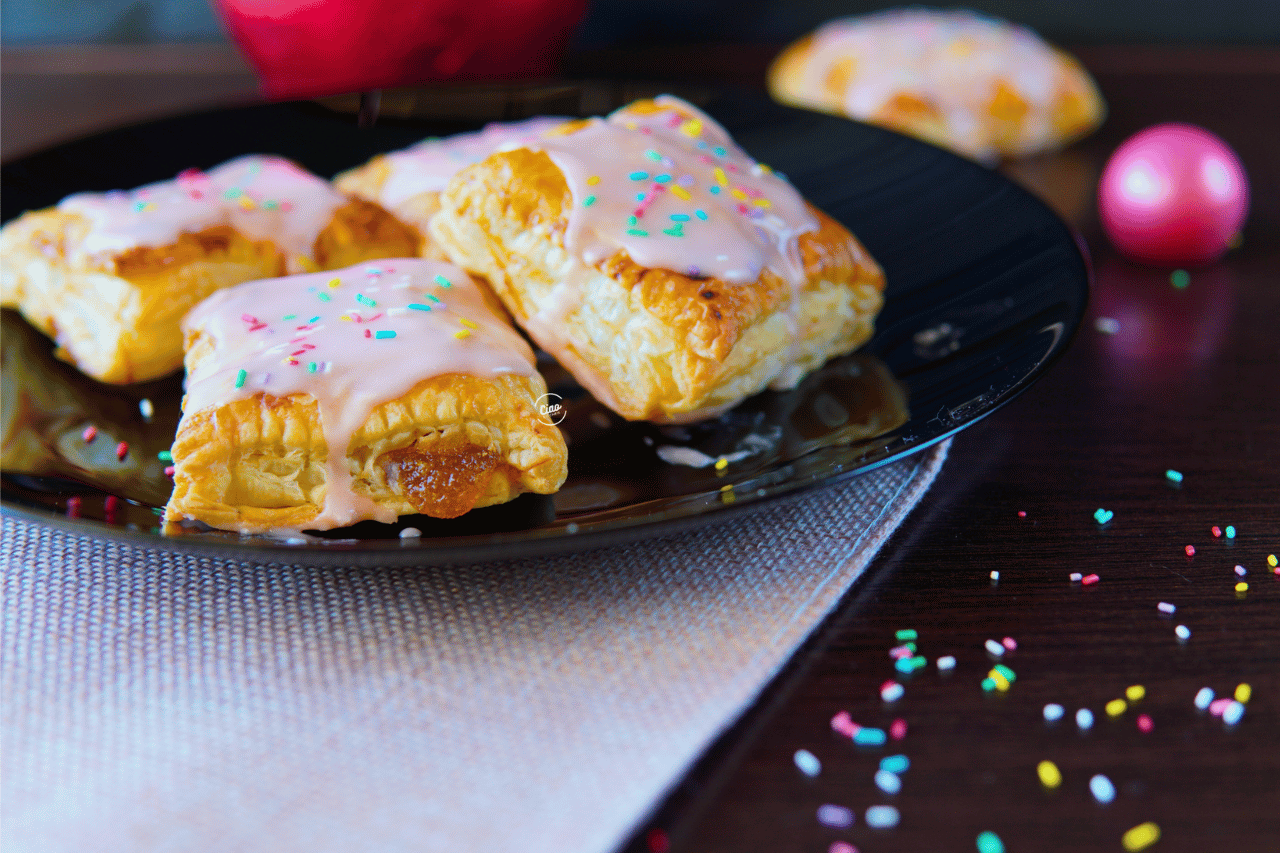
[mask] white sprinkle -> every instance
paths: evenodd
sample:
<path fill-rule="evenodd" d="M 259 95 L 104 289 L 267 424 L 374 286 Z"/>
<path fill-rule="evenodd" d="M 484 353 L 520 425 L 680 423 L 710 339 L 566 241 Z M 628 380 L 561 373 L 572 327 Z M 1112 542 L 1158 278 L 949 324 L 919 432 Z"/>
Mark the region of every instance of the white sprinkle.
<path fill-rule="evenodd" d="M 832 804 L 824 804 L 817 809 L 817 820 L 824 825 L 836 828 L 844 828 L 852 825 L 855 820 L 854 812 L 845 807 Z"/>
<path fill-rule="evenodd" d="M 1236 565 L 1234 568 L 1236 575 L 1242 577 L 1247 574 L 1247 570 L 1241 565 Z"/>
<path fill-rule="evenodd" d="M 876 805 L 868 808 L 866 812 L 866 823 L 873 828 L 891 828 L 897 825 L 899 821 L 899 812 L 895 807 L 888 805 Z"/>
<path fill-rule="evenodd" d="M 1076 725 L 1082 730 L 1087 730 L 1092 727 L 1094 719 L 1092 713 L 1089 709 L 1082 708 L 1077 711 L 1076 718 Z"/>
<path fill-rule="evenodd" d="M 285 543 L 291 545 L 305 545 L 309 541 L 304 537 L 291 536 L 284 539 Z"/>
<path fill-rule="evenodd" d="M 1159 602 L 1157 606 L 1159 611 L 1166 614 L 1173 614 L 1176 610 L 1176 606 L 1170 603 L 1164 602 Z"/>
<path fill-rule="evenodd" d="M 1179 625 L 1175 627 L 1175 634 L 1179 640 L 1186 641 L 1191 635 L 1190 630 L 1184 625 Z"/>
<path fill-rule="evenodd" d="M 579 525 L 575 522 L 571 522 L 566 525 L 566 532 L 572 535 L 577 533 L 579 529 Z"/>
<path fill-rule="evenodd" d="M 144 398 L 139 401 L 139 407 L 142 417 L 149 422 L 152 418 L 154 414 L 154 407 L 152 401 L 148 398 Z"/>
<path fill-rule="evenodd" d="M 1104 804 L 1112 802 L 1114 800 L 1116 792 L 1113 784 L 1105 775 L 1097 774 L 1090 779 L 1089 786 L 1091 793 L 1098 802 Z"/>
<path fill-rule="evenodd" d="M 1232 700 L 1225 709 L 1222 716 L 1223 721 L 1229 726 L 1233 726 L 1240 722 L 1245 710 L 1245 706 L 1238 701 Z"/>
<path fill-rule="evenodd" d="M 988 653 L 998 657 L 1003 655 L 1005 651 L 1005 647 L 999 642 L 989 638 L 985 643 L 985 647 Z"/>
<path fill-rule="evenodd" d="M 422 535 L 419 529 L 412 527 L 406 527 L 401 530 L 399 534 L 401 539 L 417 538 Z"/>
<path fill-rule="evenodd" d="M 954 669 L 956 665 L 956 657 L 948 655 L 937 658 L 936 664 L 939 670 L 946 671 Z"/>
<path fill-rule="evenodd" d="M 888 681 L 882 687 L 880 693 L 882 700 L 886 702 L 894 702 L 901 698 L 905 691 L 903 685 L 895 681 Z"/>
<path fill-rule="evenodd" d="M 878 770 L 874 777 L 875 784 L 884 792 L 891 795 L 896 795 L 901 789 L 902 783 L 900 777 L 896 774 L 886 770 Z"/>
<path fill-rule="evenodd" d="M 1095 329 L 1100 332 L 1106 334 L 1116 334 L 1120 329 L 1120 322 L 1114 318 L 1102 316 L 1095 319 Z"/>
<path fill-rule="evenodd" d="M 1203 711 L 1208 708 L 1215 698 L 1215 693 L 1210 687 L 1204 687 L 1195 694 L 1194 703 L 1196 708 Z"/>
<path fill-rule="evenodd" d="M 1044 719 L 1048 722 L 1055 722 L 1059 720 L 1064 716 L 1065 710 L 1062 705 L 1055 703 L 1049 703 L 1044 706 L 1043 713 Z"/>
<path fill-rule="evenodd" d="M 1074 583 L 1078 583 L 1082 580 L 1083 576 L 1080 572 L 1074 572 L 1069 575 L 1069 580 Z"/>
<path fill-rule="evenodd" d="M 994 581 L 998 581 L 1000 576 L 999 570 L 994 570 L 990 572 L 990 579 Z"/>
<path fill-rule="evenodd" d="M 797 767 L 806 775 L 810 777 L 815 777 L 821 772 L 821 761 L 809 751 L 801 748 L 794 753 L 794 761 Z"/>

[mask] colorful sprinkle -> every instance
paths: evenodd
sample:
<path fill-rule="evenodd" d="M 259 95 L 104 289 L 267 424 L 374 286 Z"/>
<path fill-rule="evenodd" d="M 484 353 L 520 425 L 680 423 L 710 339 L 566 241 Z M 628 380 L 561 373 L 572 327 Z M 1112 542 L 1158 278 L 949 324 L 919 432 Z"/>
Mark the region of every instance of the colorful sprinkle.
<path fill-rule="evenodd" d="M 1184 551 L 1187 557 L 1194 557 L 1196 550 L 1194 545 L 1187 545 L 1184 547 Z"/>
<path fill-rule="evenodd" d="M 1175 635 L 1179 640 L 1184 641 L 1190 638 L 1191 634 L 1190 629 L 1183 625 L 1177 625 L 1175 628 Z"/>
<path fill-rule="evenodd" d="M 1242 593 L 1247 592 L 1249 587 L 1247 582 L 1241 581 L 1236 584 L 1234 588 L 1236 593 Z"/>
<path fill-rule="evenodd" d="M 336 277 L 329 280 L 327 284 L 331 288 L 338 288 L 341 284 L 341 278 Z"/>
<path fill-rule="evenodd" d="M 1100 580 L 1100 576 L 1095 573 L 1083 577 L 1080 582 L 1084 585 L 1092 585 L 1098 583 Z"/>
<path fill-rule="evenodd" d="M 1185 270 L 1179 269 L 1173 271 L 1170 276 L 1171 283 L 1175 288 L 1182 289 L 1187 287 L 1190 282 L 1190 274 Z"/>
<path fill-rule="evenodd" d="M 990 654 L 998 657 L 1003 655 L 1007 649 L 999 642 L 993 639 L 989 639 L 985 641 L 985 649 Z"/>
<path fill-rule="evenodd" d="M 649 179 L 649 173 L 645 171 L 633 171 L 628 176 L 631 181 L 641 181 Z"/>
<path fill-rule="evenodd" d="M 908 727 L 905 719 L 897 718 L 891 724 L 889 730 L 890 737 L 896 741 L 900 741 L 904 739 L 907 733 Z"/>
<path fill-rule="evenodd" d="M 1137 853 L 1148 848 L 1160 839 L 1160 828 L 1155 822 L 1146 822 L 1133 827 L 1124 833 L 1122 837 L 1122 846 L 1130 853 Z"/>
<path fill-rule="evenodd" d="M 120 441 L 116 447 L 116 455 L 118 460 L 123 461 L 128 454 L 129 446 L 126 441 Z"/>
<path fill-rule="evenodd" d="M 999 570 L 992 570 L 989 574 L 990 579 L 993 581 L 998 581 L 1000 576 Z"/>
<path fill-rule="evenodd" d="M 1269 554 L 1267 558 L 1267 562 L 1270 567 L 1275 568 L 1280 565 L 1280 561 L 1275 554 Z"/>
<path fill-rule="evenodd" d="M 235 382 L 235 387 L 238 389 L 244 386 L 247 376 L 247 371 L 244 369 L 238 369 L 237 376 Z"/>
<path fill-rule="evenodd" d="M 1106 334 L 1114 334 L 1118 333 L 1120 329 L 1120 322 L 1114 318 L 1102 316 L 1097 318 L 1094 323 L 1094 327 L 1098 332 Z"/>
<path fill-rule="evenodd" d="M 650 236 L 648 232 L 644 230 L 636 228 L 630 228 L 626 230 L 627 235 L 644 237 Z"/>
<path fill-rule="evenodd" d="M 884 683 L 881 688 L 880 693 L 882 700 L 886 702 L 895 702 L 904 695 L 905 689 L 902 684 L 896 681 L 890 680 Z"/>
<path fill-rule="evenodd" d="M 1236 530 L 1233 525 L 1228 525 L 1225 529 L 1225 534 L 1228 539 L 1234 539 L 1236 535 Z"/>
<path fill-rule="evenodd" d="M 1247 704 L 1250 700 L 1252 695 L 1252 689 L 1250 684 L 1246 683 L 1241 683 L 1236 686 L 1233 696 L 1235 700 L 1243 704 Z"/>
<path fill-rule="evenodd" d="M 678 198 L 684 201 L 692 201 L 692 196 L 688 191 L 679 185 L 675 185 L 670 188 L 671 193 Z"/>
<path fill-rule="evenodd" d="M 832 841 L 832 843 L 828 849 L 828 853 L 859 853 L 857 848 L 847 842 L 840 840 Z"/>
<path fill-rule="evenodd" d="M 956 665 L 956 658 L 953 656 L 942 656 L 937 659 L 936 664 L 939 670 L 944 671 L 948 671 L 954 669 Z"/>
<path fill-rule="evenodd" d="M 592 175 L 587 178 L 587 183 L 590 187 L 600 183 L 601 179 L 599 175 Z"/>
<path fill-rule="evenodd" d="M 976 839 L 976 847 L 979 853 L 1004 853 L 1005 849 L 1003 842 L 997 834 L 988 830 L 980 833 Z"/>
<path fill-rule="evenodd" d="M 1181 483 L 1184 478 L 1182 473 L 1172 469 L 1168 469 L 1165 473 L 1166 478 L 1173 483 Z"/>
<path fill-rule="evenodd" d="M 1176 606 L 1167 602 L 1159 602 L 1157 606 L 1158 610 L 1162 613 L 1169 614 L 1173 614 L 1176 610 Z"/>
<path fill-rule="evenodd" d="M 430 306 L 418 303 L 411 303 L 406 306 L 410 309 L 422 311 L 430 311 L 432 310 Z"/>
<path fill-rule="evenodd" d="M 454 285 L 450 280 L 441 274 L 436 274 L 434 278 L 435 283 L 444 288 L 450 288 Z"/>
<path fill-rule="evenodd" d="M 855 732 L 852 738 L 855 744 L 866 746 L 882 746 L 886 741 L 886 732 L 882 729 L 867 727 L 862 727 Z"/>
<path fill-rule="evenodd" d="M 902 785 L 901 780 L 899 776 L 891 772 L 883 770 L 878 770 L 874 776 L 874 781 L 877 787 L 885 793 L 891 795 L 895 795 L 900 792 Z"/>
<path fill-rule="evenodd" d="M 900 629 L 895 632 L 895 639 L 900 642 L 914 641 L 918 639 L 918 632 L 914 629 Z"/>
<path fill-rule="evenodd" d="M 851 826 L 855 820 L 854 812 L 845 807 L 832 804 L 824 804 L 817 809 L 817 821 L 826 826 L 837 828 L 845 828 Z"/>
<path fill-rule="evenodd" d="M 139 409 L 142 416 L 146 421 L 150 421 L 154 415 L 154 406 L 152 402 L 149 398 L 144 398 L 139 401 Z"/>
<path fill-rule="evenodd" d="M 393 330 L 379 330 L 374 334 L 375 339 L 391 339 L 396 337 L 396 332 Z"/>
<path fill-rule="evenodd" d="M 1137 702 L 1142 700 L 1145 696 L 1145 687 L 1141 685 L 1132 685 L 1126 688 L 1126 698 L 1131 702 Z"/>
<path fill-rule="evenodd" d="M 1114 800 L 1116 793 L 1114 785 L 1105 775 L 1097 774 L 1090 779 L 1089 785 L 1090 791 L 1096 801 L 1102 804 L 1108 804 Z"/>
<path fill-rule="evenodd" d="M 860 727 L 852 721 L 847 711 L 841 711 L 834 715 L 830 722 L 832 729 L 836 732 L 851 738 Z"/>
<path fill-rule="evenodd" d="M 1094 720 L 1092 712 L 1088 709 L 1082 708 L 1077 711 L 1076 716 L 1076 725 L 1082 730 L 1087 730 L 1092 727 Z"/>
<path fill-rule="evenodd" d="M 1052 761 L 1046 760 L 1042 760 L 1037 766 L 1037 771 L 1041 784 L 1048 789 L 1055 789 L 1059 787 L 1062 781 L 1062 776 L 1060 770 Z"/>
<path fill-rule="evenodd" d="M 898 810 L 894 807 L 889 805 L 876 805 L 868 808 L 865 815 L 866 822 L 870 827 L 879 829 L 896 827 L 900 818 Z"/>
<path fill-rule="evenodd" d="M 1153 722 L 1151 717 L 1146 714 L 1140 714 L 1137 718 L 1136 723 L 1139 730 L 1143 733 L 1149 733 L 1153 728 Z"/>
<path fill-rule="evenodd" d="M 695 214 L 700 220 L 704 221 L 708 221 L 708 214 L 704 210 L 700 209 L 695 209 Z"/>
<path fill-rule="evenodd" d="M 313 362 L 309 362 L 307 368 L 308 372 L 313 374 L 317 372 L 318 366 L 317 362 L 311 361 Z"/>
<path fill-rule="evenodd" d="M 910 768 L 910 760 L 906 755 L 898 754 L 899 755 L 887 756 L 882 758 L 879 764 L 879 769 L 885 771 L 900 775 Z"/>
<path fill-rule="evenodd" d="M 815 777 L 821 772 L 821 763 L 818 758 L 806 749 L 800 749 L 795 752 L 793 759 L 796 765 L 806 776 Z"/>
<path fill-rule="evenodd" d="M 67 498 L 65 511 L 68 518 L 79 518 L 81 515 L 81 498 L 78 496 L 71 496 Z"/>
<path fill-rule="evenodd" d="M 1215 699 L 1215 692 L 1209 687 L 1203 687 L 1198 691 L 1193 700 L 1196 708 L 1202 711 L 1207 709 Z"/>
<path fill-rule="evenodd" d="M 86 443 L 92 443 L 96 437 L 98 433 L 96 426 L 92 425 L 88 425 L 83 431 L 81 436 L 83 441 Z"/>
<path fill-rule="evenodd" d="M 1222 713 L 1222 718 L 1225 724 L 1229 726 L 1233 726 L 1239 723 L 1243 716 L 1245 711 L 1244 704 L 1233 699 L 1229 701 L 1227 706 Z"/>
<path fill-rule="evenodd" d="M 368 307 L 375 307 L 378 303 L 374 300 L 359 293 L 355 295 L 355 300 L 359 303 Z"/>
<path fill-rule="evenodd" d="M 174 465 L 169 465 L 164 468 L 164 474 L 168 477 L 173 477 L 175 473 L 176 469 Z"/>
<path fill-rule="evenodd" d="M 471 333 L 467 329 L 463 329 L 455 332 L 454 337 L 460 340 L 469 337 Z"/>
<path fill-rule="evenodd" d="M 1078 572 L 1074 572 L 1069 575 L 1070 582 L 1075 583 L 1081 582 L 1083 578 L 1082 574 Z"/>
<path fill-rule="evenodd" d="M 473 321 L 469 319 L 464 317 L 460 317 L 459 320 L 460 324 L 464 326 L 473 330 L 479 330 L 479 325 Z"/>
<path fill-rule="evenodd" d="M 1112 511 L 1102 508 L 1098 508 L 1093 515 L 1096 522 L 1101 525 L 1105 525 L 1114 517 L 1114 513 Z"/>
<path fill-rule="evenodd" d="M 1105 710 L 1108 716 L 1115 717 L 1122 715 L 1127 709 L 1127 702 L 1123 699 L 1117 698 L 1106 703 Z"/>
<path fill-rule="evenodd" d="M 1065 710 L 1062 705 L 1055 703 L 1049 703 L 1044 706 L 1043 711 L 1043 715 L 1046 722 L 1055 722 L 1059 720 L 1064 716 Z"/>
<path fill-rule="evenodd" d="M 584 207 L 588 207 L 593 205 L 597 199 L 595 195 L 589 195 L 584 199 L 583 204 Z"/>
<path fill-rule="evenodd" d="M 1001 641 L 1004 648 L 1009 651 L 1013 651 L 1017 649 L 1017 643 L 1014 638 L 1006 636 Z"/>

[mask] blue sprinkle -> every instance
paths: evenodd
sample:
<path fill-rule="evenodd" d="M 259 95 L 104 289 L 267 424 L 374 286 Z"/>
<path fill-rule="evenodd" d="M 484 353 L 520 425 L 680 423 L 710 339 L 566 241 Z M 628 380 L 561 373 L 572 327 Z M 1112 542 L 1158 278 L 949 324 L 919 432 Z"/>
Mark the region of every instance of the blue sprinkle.
<path fill-rule="evenodd" d="M 910 765 L 910 759 L 905 755 L 899 754 L 882 758 L 879 765 L 879 769 L 899 775 L 907 770 Z"/>
<path fill-rule="evenodd" d="M 887 738 L 886 732 L 882 729 L 874 728 L 861 728 L 854 734 L 853 739 L 854 743 L 861 745 L 876 746 L 882 745 L 886 742 Z"/>
<path fill-rule="evenodd" d="M 374 337 L 377 339 L 390 339 L 396 337 L 396 332 L 392 330 L 380 330 L 375 333 Z"/>
<path fill-rule="evenodd" d="M 316 316 L 311 318 L 308 322 L 308 324 L 313 324 L 319 321 L 322 318 L 318 315 Z"/>
<path fill-rule="evenodd" d="M 708 219 L 708 215 L 701 209 L 696 209 L 695 214 L 699 219 L 705 221 Z"/>
<path fill-rule="evenodd" d="M 647 196 L 647 192 L 641 192 L 636 194 L 636 201 L 643 201 Z"/>
<path fill-rule="evenodd" d="M 452 287 L 452 282 L 444 276 L 438 273 L 434 278 L 434 281 L 441 286 L 447 288 Z"/>
<path fill-rule="evenodd" d="M 416 303 L 411 303 L 406 306 L 411 309 L 423 311 L 430 311 L 431 307 L 427 305 Z"/>
<path fill-rule="evenodd" d="M 671 176 L 668 174 L 662 174 L 655 176 L 653 180 L 658 183 L 666 183 L 671 181 Z"/>
<path fill-rule="evenodd" d="M 648 179 L 650 173 L 643 171 L 636 171 L 629 174 L 629 178 L 634 181 L 639 181 Z"/>
<path fill-rule="evenodd" d="M 669 218 L 673 221 L 681 222 L 685 222 L 690 220 L 689 216 L 685 214 L 671 214 Z"/>
<path fill-rule="evenodd" d="M 369 298 L 361 294 L 355 294 L 355 301 L 368 307 L 374 307 L 377 305 L 376 301 Z"/>
<path fill-rule="evenodd" d="M 713 185 L 709 187 L 709 193 L 718 195 L 722 189 L 717 185 Z"/>

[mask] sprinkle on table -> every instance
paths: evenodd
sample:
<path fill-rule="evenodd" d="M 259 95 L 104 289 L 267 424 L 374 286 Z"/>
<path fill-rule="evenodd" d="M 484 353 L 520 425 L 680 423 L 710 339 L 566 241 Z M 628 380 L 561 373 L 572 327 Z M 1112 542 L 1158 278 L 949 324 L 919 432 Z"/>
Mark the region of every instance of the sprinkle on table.
<path fill-rule="evenodd" d="M 846 807 L 833 804 L 824 804 L 817 809 L 817 820 L 823 825 L 835 828 L 845 828 L 852 825 L 855 820 L 854 813 Z"/>
<path fill-rule="evenodd" d="M 1089 789 L 1095 800 L 1101 804 L 1107 804 L 1111 802 L 1115 799 L 1116 791 L 1114 785 L 1108 777 L 1102 774 L 1096 774 L 1089 780 Z"/>
<path fill-rule="evenodd" d="M 879 769 L 899 775 L 903 774 L 910 766 L 910 761 L 907 755 L 898 754 L 882 758 L 879 764 Z"/>
<path fill-rule="evenodd" d="M 1078 727 L 1082 730 L 1087 730 L 1092 727 L 1094 720 L 1093 714 L 1089 709 L 1081 708 L 1076 712 L 1076 722 Z"/>
<path fill-rule="evenodd" d="M 980 833 L 977 837 L 975 842 L 978 853 L 1005 853 L 1005 848 L 1003 842 L 997 834 L 988 830 Z"/>
<path fill-rule="evenodd" d="M 1100 525 L 1106 525 L 1114 516 L 1114 512 L 1103 508 L 1099 508 L 1094 512 L 1093 516 L 1096 522 Z"/>
<path fill-rule="evenodd" d="M 1250 684 L 1242 682 L 1236 686 L 1233 696 L 1235 700 L 1242 704 L 1246 704 L 1250 701 L 1252 694 L 1252 689 Z"/>
<path fill-rule="evenodd" d="M 1197 709 L 1203 711 L 1209 708 L 1215 697 L 1213 689 L 1207 686 L 1200 689 L 1195 696 L 1193 702 Z"/>
<path fill-rule="evenodd" d="M 168 450 L 164 450 L 157 453 L 157 460 L 164 462 L 172 462 L 173 460 L 172 452 Z"/>
<path fill-rule="evenodd" d="M 805 749 L 799 749 L 794 754 L 793 758 L 796 765 L 806 776 L 815 777 L 821 772 L 821 763 L 819 759 L 809 751 Z"/>
<path fill-rule="evenodd" d="M 1182 473 L 1173 469 L 1168 469 L 1165 473 L 1166 478 L 1171 482 L 1177 484 L 1181 484 L 1184 478 Z"/>
<path fill-rule="evenodd" d="M 1108 716 L 1113 717 L 1117 717 L 1123 714 L 1127 709 L 1127 703 L 1124 699 L 1116 698 L 1106 703 L 1105 710 Z"/>
<path fill-rule="evenodd" d="M 1055 703 L 1049 703 L 1044 706 L 1043 711 L 1043 716 L 1046 722 L 1055 722 L 1059 720 L 1064 716 L 1065 710 L 1062 705 Z"/>
<path fill-rule="evenodd" d="M 1127 687 L 1125 693 L 1129 702 L 1137 702 L 1142 700 L 1145 696 L 1145 687 L 1142 685 L 1132 685 Z"/>
<path fill-rule="evenodd" d="M 1173 614 L 1176 610 L 1176 606 L 1167 602 L 1160 602 L 1157 604 L 1157 608 L 1161 613 L 1168 614 Z"/>
<path fill-rule="evenodd" d="M 1049 760 L 1042 760 L 1037 766 L 1037 773 L 1041 783 L 1047 789 L 1056 789 L 1061 785 L 1062 777 L 1060 770 L 1055 763 Z"/>
<path fill-rule="evenodd" d="M 890 805 L 873 805 L 866 810 L 866 822 L 870 827 L 879 829 L 884 828 L 891 828 L 897 826 L 900 816 L 897 808 Z"/>
<path fill-rule="evenodd" d="M 1175 628 L 1175 635 L 1180 641 L 1184 641 L 1190 638 L 1191 634 L 1190 629 L 1183 625 L 1177 625 Z"/>
<path fill-rule="evenodd" d="M 1130 853 L 1137 853 L 1146 849 L 1160 839 L 1160 827 L 1153 822 L 1146 822 L 1133 827 L 1124 833 L 1122 837 L 1122 846 Z"/>

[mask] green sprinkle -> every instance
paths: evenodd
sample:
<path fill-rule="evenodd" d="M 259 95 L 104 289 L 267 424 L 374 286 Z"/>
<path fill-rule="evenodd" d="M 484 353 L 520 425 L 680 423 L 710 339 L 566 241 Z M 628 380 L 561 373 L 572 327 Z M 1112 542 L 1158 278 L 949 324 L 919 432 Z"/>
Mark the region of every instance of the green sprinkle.
<path fill-rule="evenodd" d="M 1228 539 L 1235 539 L 1236 531 L 1233 525 L 1228 525 L 1225 529 L 1225 534 Z"/>
<path fill-rule="evenodd" d="M 1172 469 L 1168 469 L 1165 473 L 1166 478 L 1173 483 L 1181 483 L 1184 478 L 1182 473 Z"/>
<path fill-rule="evenodd" d="M 629 178 L 634 181 L 639 181 L 648 179 L 650 173 L 643 171 L 636 171 L 629 174 Z"/>
<path fill-rule="evenodd" d="M 675 237 L 681 237 L 685 236 L 682 229 L 682 225 L 677 224 L 671 228 L 665 229 L 664 228 L 662 233 Z"/>
<path fill-rule="evenodd" d="M 638 218 L 634 215 L 628 216 L 628 225 L 635 227 L 638 223 Z"/>
<path fill-rule="evenodd" d="M 701 209 L 696 209 L 695 214 L 699 219 L 705 221 L 708 219 L 708 215 Z"/>
<path fill-rule="evenodd" d="M 410 303 L 407 307 L 411 309 L 422 311 L 428 311 L 432 310 L 430 306 L 418 303 Z"/>
<path fill-rule="evenodd" d="M 984 692 L 990 692 L 996 689 L 996 683 L 992 678 L 988 677 L 981 682 L 981 686 Z"/>
<path fill-rule="evenodd" d="M 1190 282 L 1190 274 L 1185 270 L 1179 269 L 1173 271 L 1170 277 L 1171 282 L 1175 288 L 1182 289 L 1187 287 Z"/>
<path fill-rule="evenodd" d="M 440 299 L 432 294 L 426 294 L 427 298 L 439 304 L 442 304 Z"/>
<path fill-rule="evenodd" d="M 1002 841 L 996 833 L 989 831 L 984 831 L 977 836 L 976 843 L 977 850 L 981 853 L 1004 853 L 1005 849 Z"/>
<path fill-rule="evenodd" d="M 237 375 L 235 386 L 237 389 L 242 388 L 247 378 L 247 371 L 243 369 L 239 369 Z"/>
<path fill-rule="evenodd" d="M 1005 679 L 1011 683 L 1016 681 L 1016 675 L 1013 670 L 1003 664 L 998 664 L 993 668 L 1002 675 Z"/>
<path fill-rule="evenodd" d="M 669 218 L 673 221 L 682 222 L 686 222 L 690 220 L 689 216 L 685 214 L 671 214 Z"/>
<path fill-rule="evenodd" d="M 912 669 L 921 669 L 927 666 L 927 659 L 922 656 L 916 656 L 908 659 Z"/>
<path fill-rule="evenodd" d="M 915 642 L 910 641 L 902 643 L 902 647 L 907 649 L 914 653 L 917 651 L 917 646 Z"/>
<path fill-rule="evenodd" d="M 331 301 L 331 297 L 325 292 L 319 292 L 317 295 L 320 300 L 324 302 L 328 302 Z"/>
<path fill-rule="evenodd" d="M 434 281 L 441 286 L 447 288 L 452 287 L 452 282 L 447 278 L 440 274 L 434 275 Z"/>
<path fill-rule="evenodd" d="M 152 513 L 157 516 L 162 516 L 164 512 L 163 508 L 157 507 L 152 507 L 151 510 Z"/>
<path fill-rule="evenodd" d="M 313 374 L 317 372 L 317 363 L 313 361 L 308 363 L 308 372 Z"/>
<path fill-rule="evenodd" d="M 173 462 L 173 457 L 171 451 L 165 450 L 157 453 L 157 457 L 159 461 L 168 462 Z"/>
<path fill-rule="evenodd" d="M 595 195 L 590 195 L 584 200 L 583 205 L 584 207 L 588 207 L 594 204 L 597 200 Z"/>
<path fill-rule="evenodd" d="M 297 314 L 288 314 L 283 317 L 282 320 L 291 320 L 296 319 Z"/>
<path fill-rule="evenodd" d="M 646 231 L 641 229 L 635 228 L 629 228 L 626 233 L 633 236 L 647 237 L 650 234 Z"/>
<path fill-rule="evenodd" d="M 913 641 L 919 638 L 916 629 L 901 629 L 896 632 L 895 637 L 898 641 Z"/>
<path fill-rule="evenodd" d="M 645 156 L 651 160 L 660 162 L 662 158 L 661 154 L 655 150 L 650 149 L 645 151 Z"/>
<path fill-rule="evenodd" d="M 224 198 L 227 199 L 234 199 L 240 197 L 242 194 L 242 190 L 238 188 L 231 188 L 223 192 Z"/>
<path fill-rule="evenodd" d="M 362 294 L 355 294 L 355 301 L 368 307 L 374 307 L 378 304 L 376 301 L 367 297 Z"/>
<path fill-rule="evenodd" d="M 396 332 L 392 330 L 380 330 L 375 333 L 374 337 L 377 339 L 390 339 L 396 337 Z"/>

